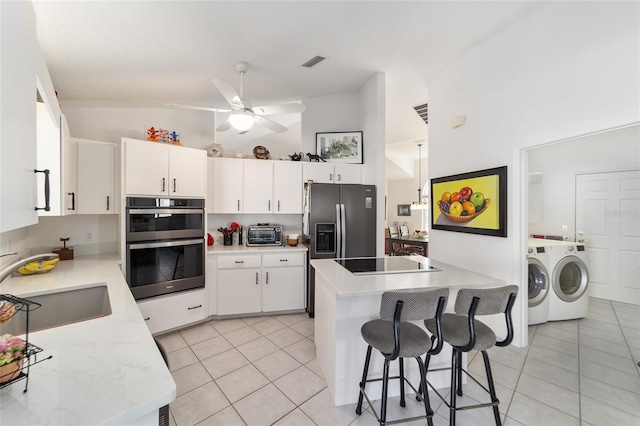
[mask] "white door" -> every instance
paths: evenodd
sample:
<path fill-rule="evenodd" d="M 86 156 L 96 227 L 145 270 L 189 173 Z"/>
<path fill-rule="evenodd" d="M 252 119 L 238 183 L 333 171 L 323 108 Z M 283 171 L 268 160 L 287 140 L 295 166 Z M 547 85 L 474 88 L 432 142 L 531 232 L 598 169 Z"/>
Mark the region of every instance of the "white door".
<path fill-rule="evenodd" d="M 304 288 L 305 284 L 304 277 L 304 269 L 301 265 L 294 267 L 279 267 L 263 268 L 262 311 L 267 312 L 304 309 L 305 303 L 305 299 Z"/>
<path fill-rule="evenodd" d="M 590 296 L 640 305 L 640 171 L 604 173 L 576 175 L 576 232 L 583 231 L 588 255 L 588 267 L 590 275 Z"/>
<path fill-rule="evenodd" d="M 273 200 L 275 204 L 273 209 L 275 214 L 302 214 L 302 201 L 303 191 L 302 166 L 300 162 L 274 162 L 273 193 Z"/>
<path fill-rule="evenodd" d="M 273 162 L 262 160 L 244 160 L 243 173 L 243 213 L 273 213 Z"/>
<path fill-rule="evenodd" d="M 169 146 L 169 194 L 173 196 L 198 197 L 206 198 L 206 193 L 207 159 L 206 151 L 202 150 L 177 146 Z"/>
<path fill-rule="evenodd" d="M 212 181 L 209 183 L 213 186 L 210 191 L 212 202 L 212 213 L 242 213 L 242 207 L 243 169 L 243 160 L 239 159 L 217 158 L 212 158 Z"/>
<path fill-rule="evenodd" d="M 223 315 L 253 313 L 261 312 L 261 291 L 260 278 L 261 272 L 260 268 L 247 268 L 245 269 L 220 269 L 218 272 L 218 298 L 217 296 L 218 307 L 217 311 L 218 315 Z"/>
<path fill-rule="evenodd" d="M 61 215 L 68 215 L 78 213 L 78 202 L 77 198 L 78 194 L 77 162 L 77 149 L 76 145 L 72 140 L 71 135 L 66 116 L 63 114 L 60 119 L 60 125 L 61 173 L 62 208 Z"/>
<path fill-rule="evenodd" d="M 115 144 L 99 143 L 77 142 L 78 160 L 78 194 L 76 202 L 79 214 L 115 214 Z"/>
<path fill-rule="evenodd" d="M 165 195 L 169 194 L 168 189 L 169 184 L 168 180 L 169 152 L 168 146 L 158 143 L 134 140 L 122 140 L 125 144 L 125 189 L 126 195 Z"/>
<path fill-rule="evenodd" d="M 303 183 L 305 183 L 311 179 L 314 183 L 334 183 L 335 179 L 334 172 L 334 168 L 333 164 L 326 163 L 306 162 L 303 165 Z"/>
<path fill-rule="evenodd" d="M 335 164 L 335 177 L 334 182 L 340 184 L 362 184 L 362 166 L 355 164 Z"/>

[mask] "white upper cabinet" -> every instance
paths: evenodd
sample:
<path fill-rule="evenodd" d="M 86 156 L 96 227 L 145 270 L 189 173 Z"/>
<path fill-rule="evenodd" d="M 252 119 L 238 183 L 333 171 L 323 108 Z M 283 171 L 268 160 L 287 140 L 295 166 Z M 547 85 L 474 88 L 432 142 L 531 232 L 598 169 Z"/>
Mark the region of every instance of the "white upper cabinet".
<path fill-rule="evenodd" d="M 301 163 L 295 162 L 225 158 L 210 158 L 209 163 L 210 169 L 209 194 L 211 201 L 209 210 L 213 213 L 283 214 L 302 214 L 302 199 L 303 187 Z"/>
<path fill-rule="evenodd" d="M 243 160 L 239 159 L 219 158 L 210 158 L 209 162 L 212 169 L 212 179 L 208 184 L 212 186 L 210 193 L 212 213 L 242 213 L 243 183 Z"/>
<path fill-rule="evenodd" d="M 131 139 L 122 138 L 123 146 L 125 153 L 125 191 L 127 195 L 175 196 L 192 197 L 206 197 L 205 183 L 207 173 L 206 151 L 184 147 Z"/>
<path fill-rule="evenodd" d="M 273 163 L 273 199 L 274 205 L 273 209 L 275 214 L 302 214 L 303 183 L 302 174 L 302 164 L 298 162 L 281 161 Z"/>
<path fill-rule="evenodd" d="M 0 85 L 1 89 L 0 106 L 0 233 L 38 223 L 38 218 L 36 210 L 36 176 L 33 171 L 36 167 L 36 100 L 35 95 L 36 83 L 36 54 L 41 55 L 36 35 L 35 14 L 30 2 L 9 2 L 1 1 L 0 6 L 0 40 L 2 40 L 2 59 L 0 63 Z"/>
<path fill-rule="evenodd" d="M 61 115 L 60 131 L 61 147 L 61 177 L 62 181 L 61 185 L 62 195 L 61 199 L 62 207 L 62 215 L 77 213 L 78 172 L 77 171 L 77 145 L 73 142 L 67 120 L 65 115 Z"/>
<path fill-rule="evenodd" d="M 274 162 L 265 160 L 243 160 L 244 164 L 243 171 L 243 213 L 273 213 L 273 166 Z"/>
<path fill-rule="evenodd" d="M 317 183 L 355 184 L 362 184 L 362 165 L 356 164 L 326 163 L 306 162 L 303 165 L 303 182 L 311 180 Z"/>
<path fill-rule="evenodd" d="M 116 145 L 108 143 L 76 139 L 77 153 L 78 193 L 76 202 L 78 214 L 116 214 L 115 183 L 116 171 L 115 163 L 116 153 Z"/>

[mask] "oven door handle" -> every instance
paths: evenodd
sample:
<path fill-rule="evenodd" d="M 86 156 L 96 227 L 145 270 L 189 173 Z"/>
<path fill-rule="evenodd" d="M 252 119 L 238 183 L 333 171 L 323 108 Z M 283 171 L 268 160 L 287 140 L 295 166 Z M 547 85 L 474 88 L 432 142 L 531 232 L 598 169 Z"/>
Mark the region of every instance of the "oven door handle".
<path fill-rule="evenodd" d="M 151 208 L 147 209 L 128 209 L 129 214 L 202 214 L 204 209 L 192 209 L 168 208 L 164 209 Z"/>
<path fill-rule="evenodd" d="M 193 239 L 189 240 L 182 240 L 162 242 L 146 243 L 133 244 L 129 244 L 129 249 L 144 249 L 151 248 L 170 247 L 183 246 L 193 244 L 200 244 L 200 243 L 204 244 L 204 239 Z"/>

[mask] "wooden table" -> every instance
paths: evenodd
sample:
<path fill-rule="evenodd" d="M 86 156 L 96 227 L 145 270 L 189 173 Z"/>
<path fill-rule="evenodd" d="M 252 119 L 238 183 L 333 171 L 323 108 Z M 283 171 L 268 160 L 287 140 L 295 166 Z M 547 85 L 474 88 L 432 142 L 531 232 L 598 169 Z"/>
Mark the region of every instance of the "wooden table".
<path fill-rule="evenodd" d="M 389 249 L 389 254 L 393 256 L 404 255 L 408 255 L 415 254 L 424 256 L 428 258 L 428 238 L 423 239 L 419 239 L 408 237 L 388 237 Z M 424 251 L 420 253 L 418 249 L 411 250 L 411 248 L 420 248 Z M 402 250 L 406 248 L 410 250 Z"/>

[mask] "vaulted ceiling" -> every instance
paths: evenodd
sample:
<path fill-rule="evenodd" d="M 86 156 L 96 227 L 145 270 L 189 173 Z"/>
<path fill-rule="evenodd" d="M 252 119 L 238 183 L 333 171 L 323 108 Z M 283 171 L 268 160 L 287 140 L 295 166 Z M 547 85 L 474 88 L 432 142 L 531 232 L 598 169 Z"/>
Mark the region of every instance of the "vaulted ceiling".
<path fill-rule="evenodd" d="M 222 79 L 237 87 L 240 79 L 232 65 L 241 59 L 252 64 L 245 78 L 244 92 L 253 105 L 301 101 L 307 97 L 357 91 L 377 72 L 386 72 L 387 90 L 386 143 L 407 145 L 406 154 L 417 158 L 417 147 L 410 141 L 427 138 L 427 127 L 412 107 L 428 100 L 427 87 L 456 57 L 540 6 L 542 2 L 522 1 L 226 1 L 34 1 L 39 38 L 61 105 L 113 105 L 162 106 L 166 103 L 184 103 L 213 107 L 226 107 L 226 102 L 211 83 L 212 78 Z M 302 64 L 318 54 L 327 59 L 312 68 L 303 68 Z"/>

